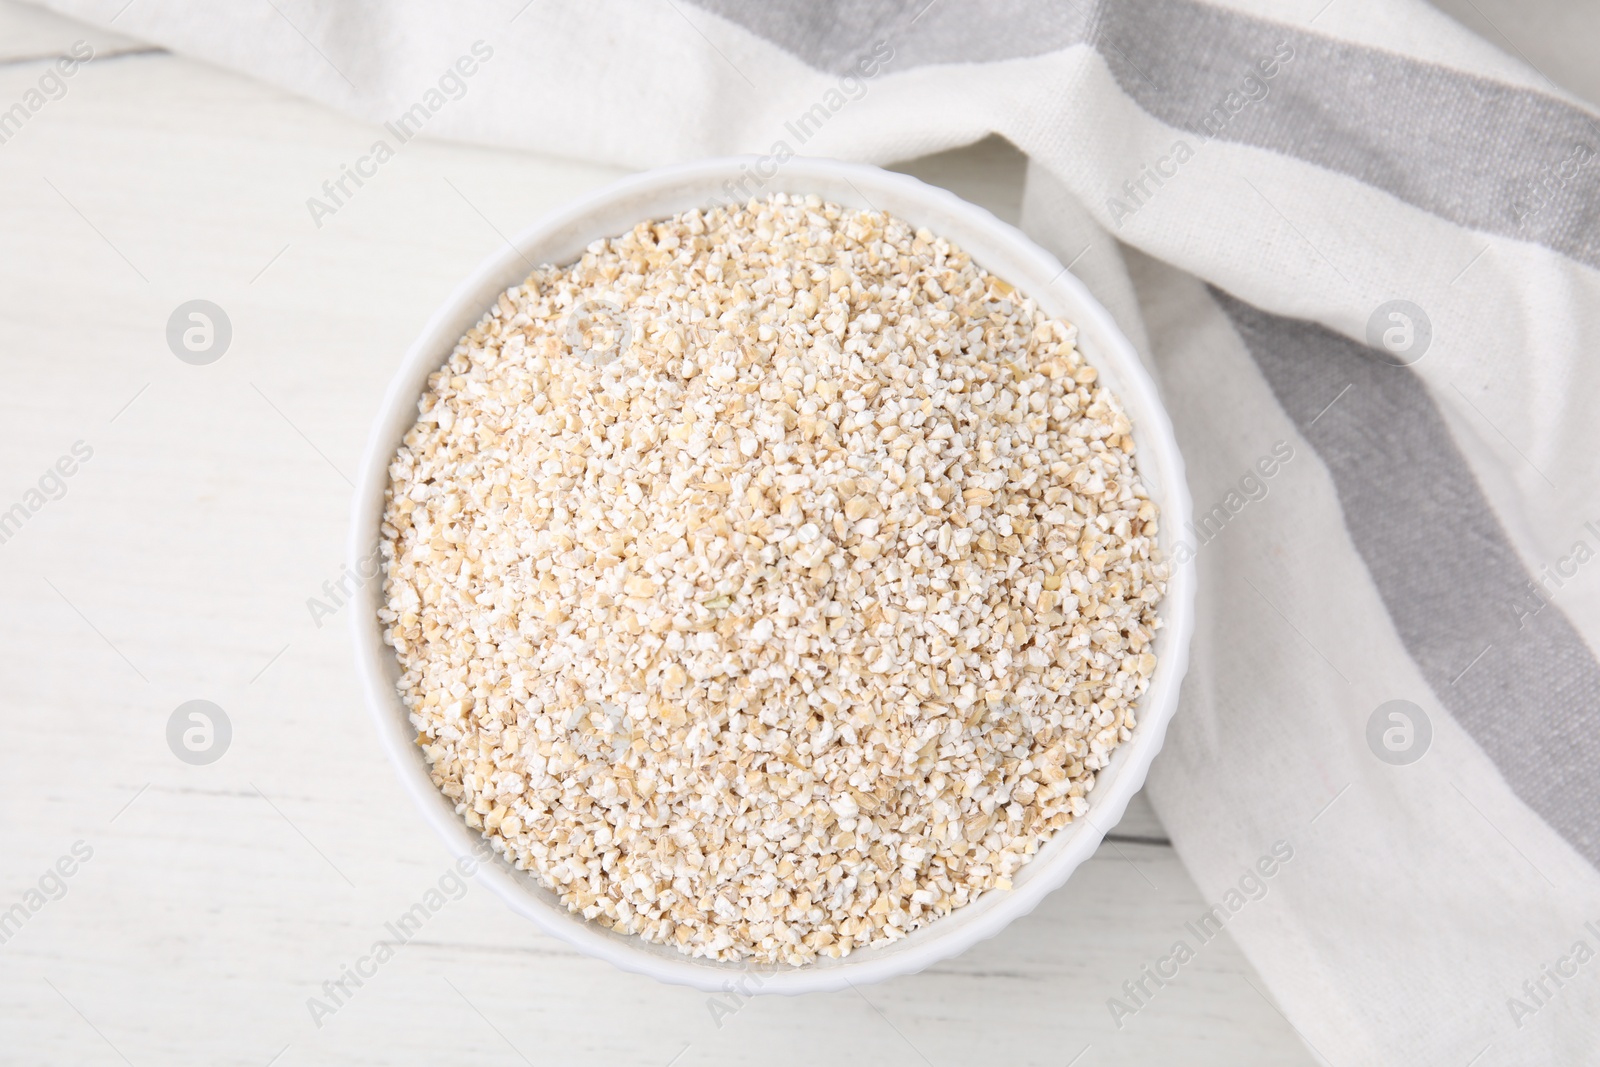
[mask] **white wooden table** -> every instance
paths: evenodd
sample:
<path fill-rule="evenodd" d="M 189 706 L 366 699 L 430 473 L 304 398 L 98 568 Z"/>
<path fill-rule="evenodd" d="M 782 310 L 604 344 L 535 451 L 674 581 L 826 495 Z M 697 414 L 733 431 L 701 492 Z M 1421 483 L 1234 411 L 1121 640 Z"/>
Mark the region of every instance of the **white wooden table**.
<path fill-rule="evenodd" d="M 840 995 L 758 999 L 717 1020 L 705 995 L 620 973 L 536 932 L 480 887 L 468 887 L 318 1027 L 306 1005 L 437 881 L 449 859 L 399 789 L 360 704 L 345 617 L 315 623 L 306 603 L 340 572 L 352 470 L 380 396 L 403 348 L 451 286 L 513 230 L 616 172 L 523 154 L 417 141 L 319 230 L 304 201 L 373 137 L 373 130 L 267 86 L 0 0 L 0 110 L 26 97 L 58 54 L 86 38 L 99 53 L 0 146 L 0 511 L 22 502 L 30 513 L 0 546 L 0 617 L 6 744 L 0 759 L 0 910 L 23 904 L 0 949 L 0 1062 L 23 1064 L 601 1063 L 647 1065 L 874 1061 L 899 1064 L 1300 1064 L 1312 1061 L 1225 933 L 1119 1032 L 1106 1005 L 1206 907 L 1143 799 L 1069 884 L 1000 937 L 923 974 Z M 1021 173 L 1014 153 L 989 145 L 907 165 L 926 178 L 1014 215 Z M 168 315 L 195 297 L 221 305 L 233 326 L 230 348 L 210 366 L 180 362 L 165 341 Z M 196 697 L 216 702 L 232 722 L 231 746 L 210 766 L 180 762 L 165 739 L 170 714 Z M 92 450 L 53 498 L 28 492 L 79 441 Z M 93 854 L 59 882 L 47 872 L 78 843 Z"/>

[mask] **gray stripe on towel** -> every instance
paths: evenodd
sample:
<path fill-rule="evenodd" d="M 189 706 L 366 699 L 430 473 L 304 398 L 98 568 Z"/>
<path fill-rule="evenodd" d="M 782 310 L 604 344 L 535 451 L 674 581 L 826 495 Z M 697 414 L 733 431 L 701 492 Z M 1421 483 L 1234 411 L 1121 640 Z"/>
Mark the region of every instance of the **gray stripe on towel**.
<path fill-rule="evenodd" d="M 1045 4 L 1016 0 L 975 3 L 970 0 L 825 0 L 693 0 L 702 7 L 791 52 L 818 69 L 843 74 L 880 38 L 895 46 L 890 73 L 933 64 L 980 63 L 1041 55 L 1091 41 L 1126 93 L 1154 118 L 1197 137 L 1208 136 L 1202 122 L 1281 41 L 1292 45 L 1295 55 L 1267 85 L 1269 95 L 1231 116 L 1215 138 L 1267 149 L 1358 179 L 1420 209 L 1467 227 L 1543 245 L 1591 266 L 1600 267 L 1600 128 L 1592 115 L 1559 99 L 1393 53 L 1326 38 L 1300 29 L 1187 0 L 1134 0 Z M 1528 190 L 1542 176 L 1547 183 L 1541 207 Z M 1589 152 L 1579 162 L 1572 159 L 1580 144 Z"/>
<path fill-rule="evenodd" d="M 1600 868 L 1600 665 L 1554 599 L 1534 614 L 1518 616 L 1533 578 L 1512 546 L 1420 378 L 1410 370 L 1385 364 L 1362 345 L 1310 322 L 1274 316 L 1212 289 L 1287 414 L 1319 454 L 1333 479 L 1350 536 L 1365 562 L 1397 631 L 1438 699 L 1493 760 L 1514 792 L 1592 863 Z M 1326 405 L 1348 386 L 1348 391 L 1330 409 Z"/>

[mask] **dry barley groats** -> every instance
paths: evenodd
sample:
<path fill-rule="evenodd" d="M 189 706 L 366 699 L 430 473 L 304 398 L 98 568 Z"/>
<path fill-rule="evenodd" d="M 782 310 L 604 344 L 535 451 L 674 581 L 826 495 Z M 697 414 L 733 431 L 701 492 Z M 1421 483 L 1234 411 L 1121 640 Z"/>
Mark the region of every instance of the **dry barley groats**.
<path fill-rule="evenodd" d="M 588 919 L 704 957 L 799 963 L 889 941 L 1000 888 L 1055 830 L 1085 813 L 1095 773 L 1129 731 L 1155 661 L 1150 649 L 1167 572 L 1155 546 L 1157 511 L 1138 478 L 1128 418 L 1074 347 L 1075 333 L 941 239 L 891 216 L 782 194 L 730 210 L 693 211 L 592 245 L 576 265 L 541 268 L 504 294 L 432 377 L 393 465 L 385 520 L 386 604 L 380 613 L 403 671 L 399 686 L 438 785 L 471 825 Z"/>

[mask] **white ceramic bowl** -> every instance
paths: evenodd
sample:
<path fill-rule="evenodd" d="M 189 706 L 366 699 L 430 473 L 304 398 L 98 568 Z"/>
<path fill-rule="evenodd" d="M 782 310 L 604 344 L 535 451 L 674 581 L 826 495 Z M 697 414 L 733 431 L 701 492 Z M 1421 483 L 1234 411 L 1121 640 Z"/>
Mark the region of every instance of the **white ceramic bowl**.
<path fill-rule="evenodd" d="M 1060 831 L 1016 874 L 1011 891 L 993 891 L 887 947 L 858 950 L 842 959 L 753 972 L 750 966 L 690 958 L 672 948 L 608 930 L 571 912 L 532 873 L 519 871 L 499 857 L 481 866 L 478 878 L 540 929 L 625 970 L 713 992 L 738 979 L 747 991 L 786 993 L 834 990 L 916 972 L 996 934 L 1015 918 L 1027 914 L 1092 854 L 1142 785 L 1176 706 L 1193 624 L 1193 562 L 1173 567 L 1154 651 L 1160 656 L 1131 739 L 1118 747 L 1090 795 L 1090 816 Z M 1080 348 L 1124 406 L 1133 422 L 1140 474 L 1161 511 L 1161 547 L 1172 560 L 1180 523 L 1190 515 L 1190 501 L 1171 423 L 1135 351 L 1108 314 L 1057 259 L 987 212 L 913 178 L 869 166 L 795 157 L 758 191 L 819 195 L 842 205 L 886 210 L 956 243 L 982 266 L 1034 298 L 1046 312 L 1077 324 Z M 529 263 L 570 263 L 594 240 L 624 232 L 641 220 L 662 218 L 724 198 L 724 182 L 749 174 L 758 161 L 747 157 L 710 160 L 642 173 L 576 201 L 522 232 L 460 285 L 436 312 L 403 358 L 371 432 L 356 489 L 349 552 L 353 570 L 377 545 L 389 463 L 415 418 L 427 379 L 501 291 L 525 278 Z M 371 580 L 359 591 L 353 612 L 358 666 L 382 743 L 419 809 L 457 857 L 466 856 L 480 840 L 433 784 L 396 686 L 399 665 L 376 617 L 383 583 Z"/>

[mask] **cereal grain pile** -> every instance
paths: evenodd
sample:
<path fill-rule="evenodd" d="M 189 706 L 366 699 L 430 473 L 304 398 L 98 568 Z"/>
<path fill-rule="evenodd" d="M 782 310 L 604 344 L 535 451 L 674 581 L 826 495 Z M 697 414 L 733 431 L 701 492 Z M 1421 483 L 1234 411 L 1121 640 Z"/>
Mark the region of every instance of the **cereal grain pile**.
<path fill-rule="evenodd" d="M 1042 312 L 946 242 L 888 215 L 780 195 L 739 208 L 690 213 L 593 244 L 576 265 L 542 268 L 504 294 L 430 379 L 417 422 L 394 459 L 384 527 L 386 630 L 404 672 L 399 685 L 438 785 L 470 824 L 587 918 L 704 957 L 799 963 L 893 940 L 1009 881 L 1052 832 L 1085 812 L 1095 773 L 1129 731 L 1155 661 L 1150 649 L 1166 572 L 1155 547 L 1157 513 L 1137 477 L 1129 421 L 1074 347 L 1075 328 Z"/>

